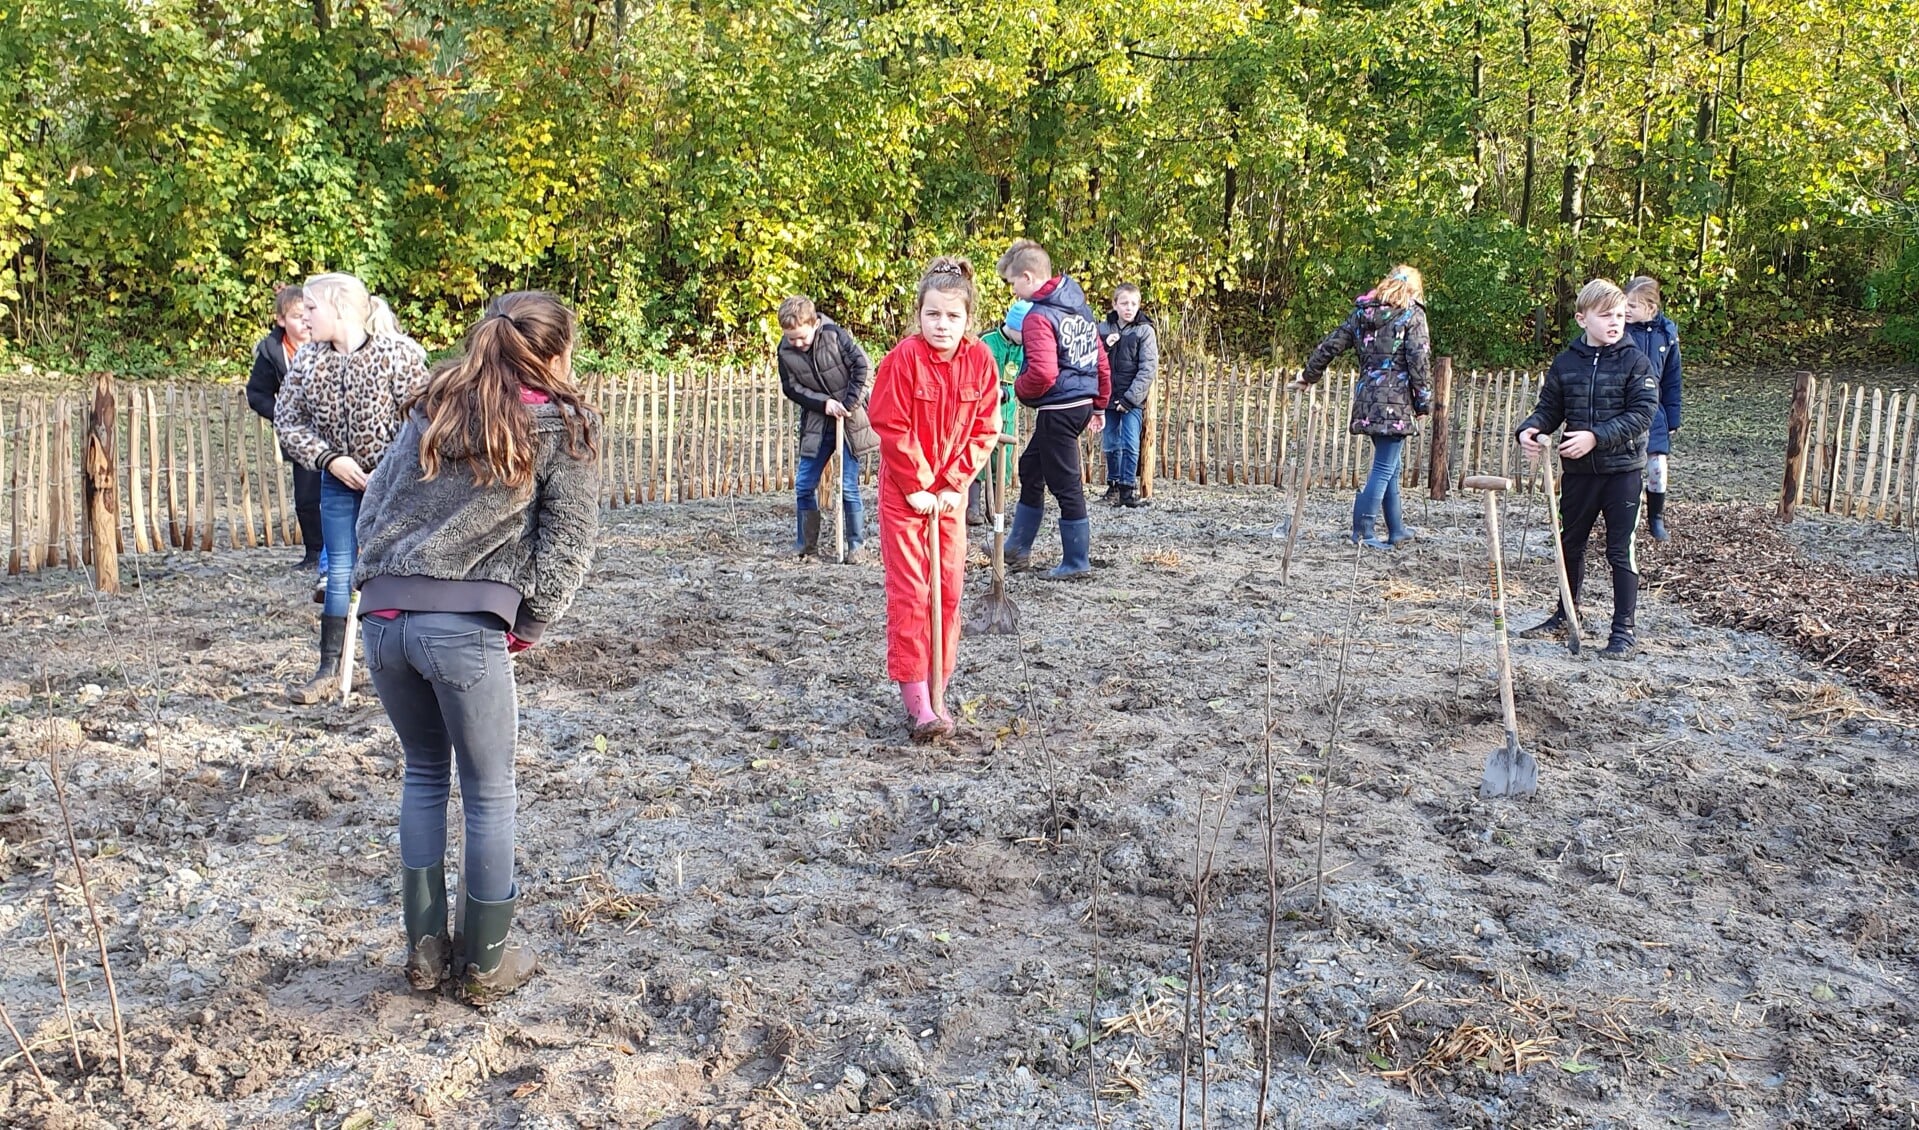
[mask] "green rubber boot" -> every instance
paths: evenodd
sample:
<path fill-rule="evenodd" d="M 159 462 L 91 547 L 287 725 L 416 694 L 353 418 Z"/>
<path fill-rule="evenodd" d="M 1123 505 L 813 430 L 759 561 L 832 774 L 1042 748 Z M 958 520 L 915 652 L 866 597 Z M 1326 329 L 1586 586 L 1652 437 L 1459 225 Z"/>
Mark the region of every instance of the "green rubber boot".
<path fill-rule="evenodd" d="M 434 991 L 448 975 L 448 963 L 452 953 L 452 943 L 448 931 L 448 909 L 444 865 L 437 862 L 428 868 L 402 868 L 403 914 L 408 944 L 406 975 L 411 987 L 421 991 Z"/>
<path fill-rule="evenodd" d="M 467 894 L 465 928 L 462 960 L 464 993 L 474 1003 L 484 1003 L 513 992 L 531 978 L 536 968 L 536 954 L 530 947 L 509 941 L 518 897 L 492 903 Z"/>

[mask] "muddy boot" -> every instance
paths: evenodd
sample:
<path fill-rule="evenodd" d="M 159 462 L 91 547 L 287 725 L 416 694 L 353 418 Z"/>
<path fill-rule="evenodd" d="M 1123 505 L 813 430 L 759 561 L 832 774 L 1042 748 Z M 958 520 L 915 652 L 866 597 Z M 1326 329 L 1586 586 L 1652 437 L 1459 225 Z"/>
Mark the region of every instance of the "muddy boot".
<path fill-rule="evenodd" d="M 1529 628 L 1524 629 L 1517 633 L 1521 639 L 1550 639 L 1563 640 L 1567 638 L 1569 630 L 1569 622 L 1563 611 L 1556 608 L 1553 614 L 1546 620 Z"/>
<path fill-rule="evenodd" d="M 798 556 L 804 558 L 817 556 L 819 537 L 821 526 L 821 513 L 816 509 L 809 509 L 798 512 L 798 537 L 795 549 Z"/>
<path fill-rule="evenodd" d="M 1657 542 L 1665 542 L 1669 536 L 1668 529 L 1663 517 L 1666 499 L 1666 492 L 1649 492 L 1645 496 L 1646 506 L 1645 506 L 1650 536 Z"/>
<path fill-rule="evenodd" d="M 1144 508 L 1151 506 L 1150 501 L 1139 494 L 1136 485 L 1129 484 L 1120 486 L 1120 495 L 1118 503 L 1120 507 L 1131 509 Z"/>
<path fill-rule="evenodd" d="M 968 506 L 966 512 L 966 524 L 970 527 L 985 526 L 987 519 L 984 488 L 982 483 L 976 479 L 969 489 Z"/>
<path fill-rule="evenodd" d="M 461 958 L 463 992 L 473 1003 L 485 1003 L 510 993 L 529 981 L 536 969 L 536 953 L 529 947 L 509 940 L 518 896 L 496 902 L 482 900 L 470 895 L 466 897 L 466 919 Z"/>
<path fill-rule="evenodd" d="M 1003 546 L 1006 567 L 1009 572 L 1025 571 L 1030 565 L 1031 550 L 1038 533 L 1043 511 L 1038 507 L 1031 507 L 1021 503 L 1015 506 L 1012 528 Z"/>
<path fill-rule="evenodd" d="M 1048 574 L 1049 579 L 1062 580 L 1085 576 L 1092 571 L 1089 557 L 1090 545 L 1090 518 L 1074 521 L 1062 520 L 1059 524 L 1062 547 L 1061 564 Z"/>
<path fill-rule="evenodd" d="M 347 618 L 323 616 L 321 622 L 320 655 L 319 665 L 313 677 L 305 683 L 291 686 L 287 689 L 288 700 L 296 704 L 309 705 L 318 703 L 330 694 L 337 693 L 340 673 L 340 664 L 347 628 Z"/>
<path fill-rule="evenodd" d="M 424 868 L 402 868 L 403 915 L 408 942 L 406 975 L 411 987 L 421 991 L 434 991 L 448 974 L 448 963 L 452 954 L 452 941 L 448 933 L 446 884 L 443 862 Z"/>
<path fill-rule="evenodd" d="M 953 733 L 952 722 L 939 713 L 931 702 L 929 684 L 926 680 L 898 683 L 906 713 L 910 739 L 917 743 L 928 743 Z"/>

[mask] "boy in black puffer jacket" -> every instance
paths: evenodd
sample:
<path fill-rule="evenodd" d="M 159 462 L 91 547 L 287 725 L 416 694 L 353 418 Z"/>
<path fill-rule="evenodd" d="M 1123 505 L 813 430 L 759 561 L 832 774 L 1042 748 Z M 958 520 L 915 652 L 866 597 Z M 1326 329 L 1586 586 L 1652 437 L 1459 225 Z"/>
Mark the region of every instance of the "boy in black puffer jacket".
<path fill-rule="evenodd" d="M 1159 353 L 1155 327 L 1151 317 L 1140 310 L 1142 295 L 1138 285 L 1126 282 L 1115 289 L 1113 305 L 1098 329 L 1107 349 L 1112 375 L 1112 394 L 1106 413 L 1102 444 L 1109 486 L 1103 500 L 1128 509 L 1150 505 L 1138 492 L 1143 409 L 1159 367 Z"/>
<path fill-rule="evenodd" d="M 1647 454 L 1647 437 L 1658 402 L 1658 381 L 1646 356 L 1625 338 L 1625 296 L 1609 280 L 1597 279 L 1587 283 L 1578 296 L 1576 320 L 1585 332 L 1554 360 L 1542 386 L 1536 408 L 1516 429 L 1516 438 L 1534 460 L 1544 452 L 1546 437 L 1563 423 L 1567 429 L 1557 448 L 1564 460 L 1560 510 L 1561 538 L 1573 602 L 1577 605 L 1583 572 L 1585 548 L 1595 520 L 1603 511 L 1607 528 L 1607 556 L 1613 574 L 1614 606 L 1610 637 L 1601 657 L 1622 660 L 1637 651 L 1634 620 L 1639 582 L 1633 543 Z M 1567 629 L 1567 611 L 1562 605 L 1544 622 L 1520 634 L 1528 638 L 1560 637 Z"/>

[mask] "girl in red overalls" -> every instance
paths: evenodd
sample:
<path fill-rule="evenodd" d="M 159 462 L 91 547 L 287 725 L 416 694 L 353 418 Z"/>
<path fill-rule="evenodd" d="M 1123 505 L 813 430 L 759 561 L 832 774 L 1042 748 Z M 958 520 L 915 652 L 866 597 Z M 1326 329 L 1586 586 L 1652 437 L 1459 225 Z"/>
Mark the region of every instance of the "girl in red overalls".
<path fill-rule="evenodd" d="M 880 363 L 869 405 L 869 418 L 880 439 L 879 528 L 887 607 L 887 673 L 899 685 L 913 740 L 930 741 L 953 732 L 951 717 L 930 697 L 930 599 L 929 522 L 940 522 L 943 685 L 953 672 L 960 633 L 959 607 L 966 552 L 964 520 L 965 492 L 998 440 L 998 376 L 990 350 L 970 333 L 976 302 L 972 265 L 964 258 L 941 256 L 930 264 L 916 291 L 918 332 L 898 343 Z"/>

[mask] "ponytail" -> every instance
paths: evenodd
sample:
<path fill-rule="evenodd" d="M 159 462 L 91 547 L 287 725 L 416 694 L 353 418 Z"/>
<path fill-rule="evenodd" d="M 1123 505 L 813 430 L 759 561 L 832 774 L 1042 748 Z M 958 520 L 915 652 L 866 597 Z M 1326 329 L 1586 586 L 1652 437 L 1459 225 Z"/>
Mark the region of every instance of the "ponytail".
<path fill-rule="evenodd" d="M 369 311 L 364 325 L 369 337 L 390 336 L 398 336 L 400 332 L 394 313 L 386 301 L 376 296 L 369 296 Z"/>
<path fill-rule="evenodd" d="M 590 427 L 591 411 L 570 374 L 558 373 L 556 362 L 567 356 L 575 341 L 575 315 L 552 295 L 542 292 L 515 292 L 497 298 L 468 333 L 462 354 L 439 364 L 415 404 L 428 420 L 418 448 L 423 479 L 437 478 L 444 460 L 465 463 L 476 485 L 526 489 L 533 481 L 537 453 L 531 413 L 520 397 L 522 388 L 542 392 L 563 411 L 568 455 L 578 459 L 597 458 L 597 442 Z"/>

